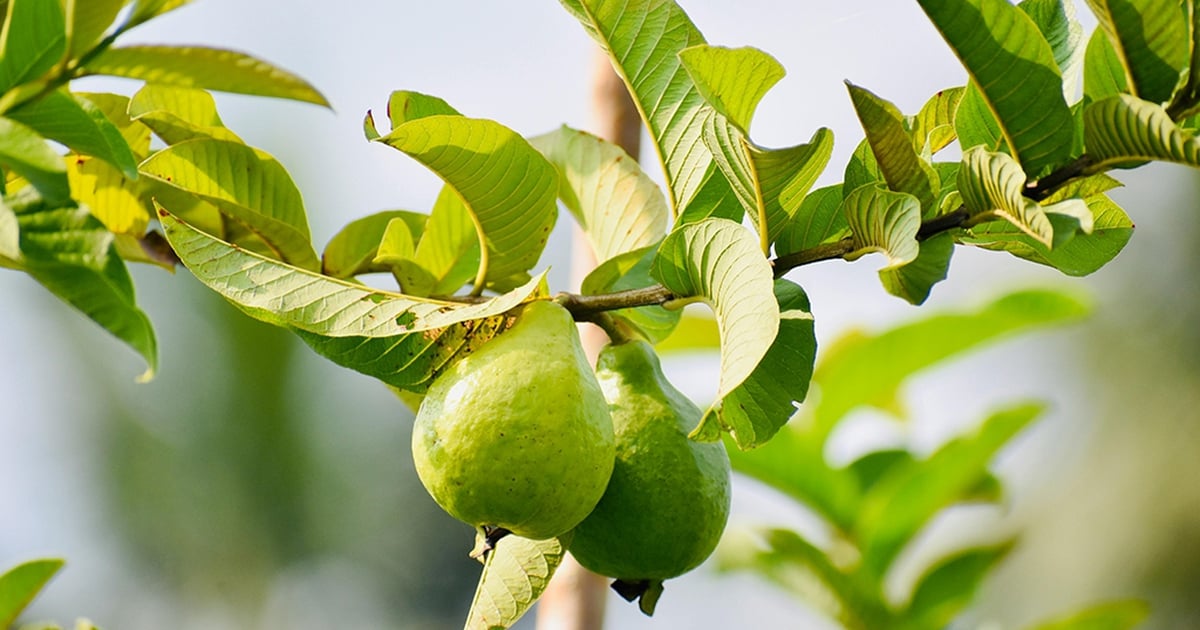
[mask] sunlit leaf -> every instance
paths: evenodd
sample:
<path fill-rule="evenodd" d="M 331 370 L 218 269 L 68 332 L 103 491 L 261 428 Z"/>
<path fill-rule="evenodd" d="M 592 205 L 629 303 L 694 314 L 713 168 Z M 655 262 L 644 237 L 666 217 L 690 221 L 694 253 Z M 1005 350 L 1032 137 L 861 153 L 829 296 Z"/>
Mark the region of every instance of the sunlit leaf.
<path fill-rule="evenodd" d="M 676 326 L 669 336 L 662 340 L 654 348 L 661 356 L 669 353 L 699 351 L 719 351 L 720 343 L 719 331 L 715 318 L 710 316 L 693 313 L 688 310 L 684 310 Z"/>
<path fill-rule="evenodd" d="M 710 305 L 716 314 L 721 334 L 721 373 L 714 403 L 692 434 L 697 439 L 716 440 L 722 429 L 730 429 L 723 407 L 727 396 L 750 376 L 771 346 L 779 329 L 779 306 L 774 296 L 772 271 L 752 235 L 738 224 L 720 219 L 708 219 L 675 229 L 664 241 L 651 269 L 651 274 L 666 287 L 680 297 L 702 299 Z"/>
<path fill-rule="evenodd" d="M 129 102 L 128 110 L 129 116 L 153 130 L 156 135 L 169 145 L 175 144 L 194 138 L 212 138 L 242 143 L 242 139 L 224 126 L 217 112 L 214 98 L 204 90 L 147 84 L 138 91 Z"/>
<path fill-rule="evenodd" d="M 1091 103 L 1122 93 L 1130 93 L 1129 80 L 1121 61 L 1111 41 L 1103 30 L 1097 29 L 1090 37 L 1085 54 L 1084 77 L 1084 91 L 1086 102 Z"/>
<path fill-rule="evenodd" d="M 531 144 L 545 155 L 561 174 L 559 197 L 575 217 L 588 239 L 599 262 L 607 261 L 617 255 L 656 244 L 665 236 L 669 220 L 669 210 L 660 189 L 621 148 L 585 132 L 563 127 L 556 131 L 530 139 Z"/>
<path fill-rule="evenodd" d="M 125 77 L 174 87 L 207 89 L 235 93 L 283 98 L 329 106 L 325 97 L 306 81 L 297 76 L 254 57 L 234 51 L 201 47 L 143 46 L 111 47 L 89 61 L 84 68 L 85 73 Z"/>
<path fill-rule="evenodd" d="M 76 58 L 91 48 L 110 28 L 123 7 L 127 4 L 126 0 L 69 0 L 66 4 L 70 9 L 70 15 L 66 16 L 69 27 L 69 53 Z"/>
<path fill-rule="evenodd" d="M 970 223 L 974 224 L 990 220 L 994 217 L 1003 219 L 1046 246 L 1050 246 L 1054 240 L 1053 226 L 1042 207 L 1036 202 L 1024 196 L 1023 192 L 1027 176 L 1015 159 L 1004 153 L 990 152 L 981 147 L 974 147 L 963 154 L 963 166 L 958 172 L 957 186 L 965 208 L 973 215 Z"/>
<path fill-rule="evenodd" d="M 44 559 L 26 562 L 16 566 L 0 576 L 0 627 L 8 628 L 51 579 L 64 566 L 64 561 L 60 559 Z"/>
<path fill-rule="evenodd" d="M 942 233 L 919 242 L 919 254 L 913 261 L 897 268 L 882 270 L 878 273 L 887 292 L 914 305 L 920 305 L 928 298 L 933 285 L 946 278 L 954 247 L 954 240 L 950 234 Z"/>
<path fill-rule="evenodd" d="M 755 146 L 751 148 L 750 155 L 764 206 L 768 229 L 767 237 L 770 242 L 775 242 L 797 215 L 806 196 L 821 174 L 830 158 L 833 146 L 833 134 L 828 128 L 819 128 L 807 143 L 780 149 L 767 149 Z"/>
<path fill-rule="evenodd" d="M 914 119 L 911 133 L 914 147 L 921 156 L 927 159 L 945 147 L 956 138 L 955 124 L 958 107 L 966 91 L 962 86 L 939 91 L 928 100 Z"/>
<path fill-rule="evenodd" d="M 972 84 L 966 87 L 955 119 L 955 131 L 964 150 L 981 145 L 991 151 L 1005 150 L 1007 146 L 1003 130 L 978 87 Z"/>
<path fill-rule="evenodd" d="M 710 163 L 699 190 L 675 220 L 676 227 L 710 218 L 719 218 L 739 222 L 744 218 L 745 212 L 741 201 L 716 163 Z"/>
<path fill-rule="evenodd" d="M 956 552 L 940 560 L 928 569 L 918 580 L 911 599 L 904 614 L 908 628 L 945 628 L 965 608 L 971 603 L 979 586 L 987 574 L 1008 555 L 1015 543 L 1009 542 L 987 547 L 974 548 Z"/>
<path fill-rule="evenodd" d="M 1161 103 L 1169 100 L 1190 57 L 1189 27 L 1177 0 L 1086 0 L 1113 46 L 1126 72 L 1135 95 L 1147 101 Z"/>
<path fill-rule="evenodd" d="M 731 48 L 711 46 L 701 44 L 680 51 L 678 57 L 707 103 L 745 135 L 749 135 L 750 123 L 758 104 L 769 89 L 785 76 L 785 68 L 770 55 L 754 47 Z"/>
<path fill-rule="evenodd" d="M 420 213 L 398 210 L 381 212 L 357 219 L 344 226 L 328 243 L 322 255 L 322 273 L 337 278 L 348 278 L 365 273 L 387 271 L 387 266 L 373 263 L 389 222 L 395 219 L 401 219 L 408 223 L 409 233 L 418 236 L 423 232 L 428 216 Z"/>
<path fill-rule="evenodd" d="M 882 253 L 888 259 L 884 269 L 896 268 L 911 262 L 919 256 L 919 245 L 916 238 L 921 222 L 921 205 L 913 195 L 883 189 L 873 185 L 865 185 L 849 193 L 844 200 L 843 207 L 853 240 L 853 251 L 844 257 L 848 260 L 854 260 L 870 253 Z"/>
<path fill-rule="evenodd" d="M 565 546 L 559 539 L 529 540 L 511 534 L 500 539 L 489 553 L 463 630 L 491 630 L 508 628 L 527 612 L 545 589 L 565 554 Z"/>
<path fill-rule="evenodd" d="M 190 3 L 193 0 L 135 0 L 133 9 L 128 19 L 127 26 L 133 26 L 144 22 Z"/>
<path fill-rule="evenodd" d="M 864 138 L 851 155 L 844 170 L 842 189 L 843 197 L 848 196 L 850 192 L 868 184 L 886 184 L 885 179 L 868 141 Z"/>
<path fill-rule="evenodd" d="M 12 209 L 5 203 L 2 197 L 0 197 L 0 266 L 16 266 L 21 258 L 19 235 L 19 224 L 16 216 Z"/>
<path fill-rule="evenodd" d="M 73 94 L 65 89 L 59 89 L 9 112 L 9 117 L 33 129 L 46 138 L 56 141 L 79 153 L 103 159 L 114 166 L 128 179 L 137 179 L 137 163 L 131 149 L 118 129 L 99 108 L 84 97 Z"/>
<path fill-rule="evenodd" d="M 1150 606 L 1143 600 L 1123 600 L 1098 604 L 1056 619 L 1033 625 L 1029 630 L 1130 630 L 1140 625 L 1150 614 Z"/>
<path fill-rule="evenodd" d="M 1176 162 L 1193 166 L 1200 166 L 1200 146 L 1191 134 L 1177 127 L 1165 110 L 1160 106 L 1127 94 L 1118 94 L 1093 103 L 1084 111 L 1084 132 L 1088 155 L 1094 159 L 1093 170 L 1144 160 L 1159 160 Z"/>
<path fill-rule="evenodd" d="M 880 171 L 891 190 L 910 194 L 920 201 L 923 214 L 932 215 L 935 210 L 936 173 L 918 154 L 913 145 L 911 137 L 904 124 L 904 116 L 893 104 L 862 88 L 847 82 L 852 102 Z"/>
<path fill-rule="evenodd" d="M 407 292 L 419 295 L 451 295 L 475 277 L 479 268 L 481 247 L 472 216 L 461 199 L 450 186 L 446 185 L 442 189 L 434 204 L 423 235 L 415 250 L 414 259 L 423 271 L 420 275 L 415 274 L 399 279 Z"/>
<path fill-rule="evenodd" d="M 87 156 L 69 156 L 67 160 L 68 177 L 74 199 L 80 204 L 86 206 L 111 232 L 138 237 L 145 234 L 150 218 L 149 213 L 139 196 L 137 184 L 131 181 L 107 162 Z"/>
<path fill-rule="evenodd" d="M 10 0 L 7 7 L 7 16 L 0 34 L 0 95 L 19 84 L 39 78 L 61 60 L 66 50 L 66 26 L 61 2 L 52 2 L 44 0 Z"/>
<path fill-rule="evenodd" d="M 1074 122 L 1063 95 L 1063 81 L 1052 50 L 1028 15 L 1006 0 L 919 0 L 920 5 L 961 61 L 999 123 L 1009 148 L 1025 170 L 1035 176 L 1070 159 Z"/>
<path fill-rule="evenodd" d="M 651 274 L 651 266 L 657 250 L 656 245 L 616 255 L 598 266 L 582 281 L 581 292 L 586 295 L 593 295 L 646 287 L 656 283 Z M 632 326 L 653 344 L 671 335 L 681 316 L 680 310 L 672 310 L 655 305 L 609 311 L 609 315 Z"/>
<path fill-rule="evenodd" d="M 775 244 L 777 255 L 784 255 L 812 248 L 820 244 L 845 237 L 849 234 L 849 227 L 841 207 L 843 199 L 842 185 L 836 184 L 815 190 L 805 197 L 794 217 L 783 230 Z"/>
<path fill-rule="evenodd" d="M 1064 95 L 1068 102 L 1077 101 L 1082 72 L 1082 66 L 1084 59 L 1084 33 L 1083 28 L 1076 18 L 1076 10 L 1073 0 L 1022 0 L 1018 5 L 1034 22 L 1050 46 L 1055 62 L 1061 73 L 1063 80 Z"/>
<path fill-rule="evenodd" d="M 0 166 L 10 170 L 30 182 L 49 203 L 56 204 L 65 203 L 70 197 L 70 190 L 63 159 L 49 146 L 44 138 L 31 128 L 7 118 L 0 117 Z"/>

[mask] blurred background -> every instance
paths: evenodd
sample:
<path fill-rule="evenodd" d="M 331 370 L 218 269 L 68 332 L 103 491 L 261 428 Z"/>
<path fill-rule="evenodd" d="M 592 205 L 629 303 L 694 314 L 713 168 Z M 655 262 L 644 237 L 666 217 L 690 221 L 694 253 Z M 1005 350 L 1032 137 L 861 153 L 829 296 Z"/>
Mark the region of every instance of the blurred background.
<path fill-rule="evenodd" d="M 139 299 L 160 335 L 161 371 L 150 385 L 133 383 L 143 368 L 135 356 L 21 274 L 0 275 L 0 568 L 39 556 L 65 556 L 69 565 L 31 609 L 30 619 L 89 618 L 111 630 L 230 628 L 459 628 L 480 567 L 467 557 L 473 532 L 441 512 L 418 484 L 408 452 L 412 415 L 379 383 L 321 360 L 289 334 L 244 317 L 187 274 L 135 267 Z M 922 544 L 945 547 L 956 536 L 999 528 L 1024 532 L 1019 549 L 988 582 L 963 627 L 1015 627 L 1105 597 L 1142 596 L 1154 606 L 1147 628 L 1200 628 L 1200 292 L 1193 267 L 1200 244 L 1200 175 L 1186 168 L 1157 165 L 1117 175 L 1128 187 L 1113 193 L 1139 227 L 1120 257 L 1091 278 L 1071 279 L 1001 254 L 959 248 L 948 279 L 920 310 L 887 295 L 878 284 L 875 261 L 821 263 L 792 272 L 812 296 L 819 340 L 825 344 L 853 327 L 875 330 L 937 310 L 974 307 L 1010 288 L 1060 286 L 1091 296 L 1096 312 L 1089 322 L 1008 341 L 922 377 L 906 394 L 914 418 L 905 435 L 925 451 L 971 426 L 1000 403 L 1031 396 L 1052 401 L 1052 412 L 1004 453 L 999 472 L 1013 490 L 1003 512 L 962 510 L 934 523 Z M 203 0 L 137 29 L 122 42 L 208 44 L 248 51 L 304 76 L 325 93 L 336 111 L 266 99 L 217 95 L 225 124 L 287 165 L 303 193 L 318 250 L 347 221 L 381 209 L 428 210 L 440 183 L 396 150 L 364 141 L 360 123 L 367 108 L 382 110 L 392 89 L 412 89 L 441 96 L 468 116 L 493 118 L 529 136 L 566 124 L 588 129 L 593 44 L 558 3 L 409 2 L 282 0 Z M 764 48 L 790 71 L 760 106 L 752 134 L 759 145 L 780 146 L 805 141 L 819 125 L 833 128 L 837 145 L 823 184 L 833 183 L 862 135 L 841 81 L 850 79 L 914 113 L 933 91 L 965 83 L 965 74 L 914 2 L 755 0 L 682 0 L 682 4 L 712 44 Z M 750 574 L 717 575 L 706 566 L 670 584 L 653 621 L 612 597 L 610 628 L 675 628 L 830 627 L 803 605 Z M 731 527 L 797 523 L 806 517 L 795 506 L 739 479 Z M 716 360 L 667 360 L 668 373 L 700 404 L 709 402 L 716 380 Z M 554 287 L 565 287 L 571 229 L 564 219 L 543 259 Z M 133 92 L 133 82 L 86 80 L 77 89 Z"/>

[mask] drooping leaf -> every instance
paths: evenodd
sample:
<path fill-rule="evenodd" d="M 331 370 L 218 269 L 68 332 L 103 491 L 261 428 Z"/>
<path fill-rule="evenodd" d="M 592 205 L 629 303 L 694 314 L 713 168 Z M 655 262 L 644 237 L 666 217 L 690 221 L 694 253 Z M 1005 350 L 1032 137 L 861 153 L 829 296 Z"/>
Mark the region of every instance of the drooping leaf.
<path fill-rule="evenodd" d="M 330 107 L 324 96 L 306 81 L 295 75 L 254 57 L 234 51 L 203 47 L 129 46 L 110 48 L 88 61 L 83 70 L 88 74 L 108 75 L 136 79 L 174 87 L 207 89 L 234 93 L 290 99 Z"/>
<path fill-rule="evenodd" d="M 1014 544 L 1014 540 L 997 545 L 968 549 L 954 553 L 931 566 L 918 580 L 904 615 L 907 628 L 941 628 L 945 627 L 964 609 L 971 603 L 977 589 L 987 574 L 1008 555 Z"/>
<path fill-rule="evenodd" d="M 0 94 L 7 92 L 16 85 L 39 78 L 61 60 L 66 50 L 66 26 L 61 3 L 42 0 L 9 0 L 7 8 L 7 16 L 0 34 Z"/>
<path fill-rule="evenodd" d="M 271 254 L 283 261 L 311 271 L 319 268 L 319 261 L 311 245 L 308 225 L 300 192 L 282 165 L 269 155 L 237 142 L 207 138 L 195 138 L 168 147 L 155 153 L 140 166 L 141 173 L 168 187 L 185 192 L 218 208 L 223 215 L 244 227 L 252 234 L 262 239 Z"/>
<path fill-rule="evenodd" d="M 1069 103 L 1077 100 L 1082 77 L 1082 66 L 1084 59 L 1084 33 L 1083 28 L 1076 18 L 1074 0 L 1022 0 L 1018 5 L 1033 21 L 1049 44 L 1055 61 L 1063 78 L 1064 96 Z"/>
<path fill-rule="evenodd" d="M 590 134 L 563 126 L 554 132 L 530 139 L 531 144 L 545 155 L 561 174 L 559 197 L 576 218 L 592 246 L 598 262 L 604 262 L 620 254 L 657 244 L 664 236 L 669 222 L 669 209 L 660 189 L 621 148 Z"/>
<path fill-rule="evenodd" d="M 992 250 L 1005 251 L 1027 260 L 1053 267 L 1068 275 L 1083 276 L 1094 272 L 1110 261 L 1121 251 L 1132 236 L 1134 225 L 1126 213 L 1107 196 L 1095 195 L 1085 200 L 1093 218 L 1093 225 L 1091 234 L 1077 234 L 1070 240 L 1051 249 L 1026 235 L 1010 224 L 997 222 L 979 225 L 971 228 L 970 233 L 959 237 L 962 242 Z"/>
<path fill-rule="evenodd" d="M 779 331 L 772 345 L 752 373 L 726 397 L 722 405 L 722 421 L 731 428 L 731 432 L 739 447 L 749 449 L 762 445 L 772 438 L 796 411 L 796 406 L 805 399 L 812 374 L 817 345 L 813 320 L 807 296 L 801 287 L 787 280 L 775 280 L 774 290 L 780 313 Z"/>
<path fill-rule="evenodd" d="M 1028 403 L 999 411 L 986 420 L 975 435 L 954 439 L 916 466 L 904 467 L 882 479 L 865 493 L 858 521 L 857 531 L 863 553 L 864 566 L 876 576 L 883 576 L 900 551 L 937 512 L 959 501 L 985 477 L 992 458 L 1009 440 L 1041 414 L 1043 405 Z"/>
<path fill-rule="evenodd" d="M 44 559 L 22 563 L 0 575 L 0 627 L 7 628 L 12 625 L 20 614 L 38 594 L 55 574 L 63 567 L 64 561 L 60 559 Z"/>
<path fill-rule="evenodd" d="M 1053 227 L 1043 208 L 1036 202 L 1022 195 L 1027 176 L 1015 159 L 1005 153 L 991 152 L 981 147 L 975 147 L 964 152 L 963 165 L 958 172 L 957 187 L 965 207 L 971 214 L 970 225 L 998 218 L 1003 219 L 1046 246 L 1052 245 L 1055 237 Z"/>
<path fill-rule="evenodd" d="M 1124 67 L 1111 41 L 1103 30 L 1097 29 L 1090 37 L 1085 53 L 1084 76 L 1084 86 L 1085 102 L 1090 103 L 1101 100 L 1117 94 L 1132 92 Z"/>
<path fill-rule="evenodd" d="M 686 48 L 705 43 L 703 37 L 683 10 L 673 0 L 560 0 L 563 5 L 583 26 L 585 30 L 609 55 L 618 74 L 625 82 L 649 129 L 653 144 L 666 175 L 668 201 L 675 215 L 680 215 L 706 183 L 715 188 L 728 183 L 710 179 L 712 157 L 701 141 L 702 127 L 706 117 L 705 102 L 678 59 L 678 54 Z M 721 197 L 720 191 L 710 191 L 712 197 Z"/>
<path fill-rule="evenodd" d="M 729 48 L 700 44 L 680 51 L 678 57 L 705 101 L 747 137 L 749 133 L 750 124 L 755 110 L 766 92 L 785 76 L 785 68 L 769 54 L 753 47 Z"/>
<path fill-rule="evenodd" d="M 1130 630 L 1140 625 L 1150 613 L 1150 606 L 1143 600 L 1122 600 L 1098 604 L 1056 619 L 1037 624 L 1028 630 Z"/>
<path fill-rule="evenodd" d="M 904 116 L 893 104 L 862 88 L 846 82 L 852 102 L 880 171 L 891 190 L 911 194 L 920 202 L 923 214 L 931 215 L 935 212 L 936 174 L 928 164 L 920 157 L 904 124 Z"/>
<path fill-rule="evenodd" d="M 67 202 L 70 197 L 70 189 L 63 159 L 47 144 L 45 139 L 32 129 L 11 119 L 0 117 L 0 167 L 10 170 L 28 181 L 49 204 L 61 204 Z"/>
<path fill-rule="evenodd" d="M 841 209 L 843 197 L 841 183 L 815 190 L 806 196 L 795 215 L 782 232 L 775 244 L 776 254 L 781 256 L 812 248 L 820 244 L 845 237 L 850 233 L 845 213 Z"/>
<path fill-rule="evenodd" d="M 353 221 L 342 228 L 328 243 L 322 255 L 321 273 L 332 277 L 346 279 L 359 274 L 386 271 L 387 266 L 373 264 L 388 223 L 394 219 L 405 220 L 411 233 L 419 238 L 429 217 L 420 213 L 397 210 L 376 213 Z"/>
<path fill-rule="evenodd" d="M 1010 293 L 977 310 L 937 315 L 875 335 L 861 333 L 845 337 L 826 347 L 813 379 L 820 384 L 820 395 L 812 407 L 814 432 L 824 436 L 850 411 L 861 405 L 873 405 L 885 409 L 894 407 L 900 385 L 910 376 L 954 356 L 1015 332 L 1079 319 L 1089 311 L 1088 306 L 1075 297 L 1059 292 L 1035 290 Z"/>
<path fill-rule="evenodd" d="M 919 253 L 913 261 L 897 268 L 882 270 L 879 273 L 881 281 L 888 293 L 901 298 L 915 305 L 923 304 L 930 294 L 933 285 L 946 278 L 954 247 L 953 237 L 948 233 L 942 233 L 919 242 Z"/>
<path fill-rule="evenodd" d="M 492 630 L 508 628 L 524 615 L 533 605 L 544 590 L 561 562 L 566 550 L 565 546 L 559 539 L 529 540 L 510 534 L 499 540 L 486 559 L 480 581 L 475 594 L 464 630 Z"/>
<path fill-rule="evenodd" d="M 477 236 L 483 247 L 475 291 L 482 292 L 484 283 L 499 290 L 508 289 L 513 277 L 526 272 L 535 265 L 544 248 L 557 214 L 558 174 L 556 168 L 517 133 L 493 121 L 450 115 L 432 115 L 404 122 L 377 140 L 409 155 L 432 170 L 457 192 L 475 222 Z"/>
<path fill-rule="evenodd" d="M 917 198 L 910 194 L 891 191 L 872 185 L 865 185 L 849 193 L 842 204 L 853 239 L 853 250 L 844 257 L 848 260 L 854 260 L 870 253 L 882 253 L 888 259 L 884 269 L 893 269 L 912 262 L 919 254 L 919 245 L 916 238 L 921 222 L 921 205 Z"/>
<path fill-rule="evenodd" d="M 167 144 L 171 145 L 195 138 L 211 138 L 242 143 L 241 138 L 224 126 L 217 112 L 214 98 L 204 90 L 147 84 L 134 95 L 128 105 L 129 116 L 148 127 Z"/>
<path fill-rule="evenodd" d="M 84 208 L 66 205 L 51 204 L 21 191 L 18 201 L 10 201 L 17 216 L 20 232 L 21 266 L 31 276 L 58 297 L 83 313 L 141 355 L 148 367 L 141 380 L 151 379 L 157 367 L 156 339 L 150 321 L 136 304 L 133 284 L 124 263 L 113 246 L 113 235 Z"/>
<path fill-rule="evenodd" d="M 958 108 L 966 91 L 964 87 L 954 87 L 939 91 L 928 100 L 914 119 L 911 132 L 914 147 L 921 156 L 926 159 L 944 148 L 957 137 L 955 125 Z"/>
<path fill-rule="evenodd" d="M 78 57 L 98 42 L 111 26 L 123 7 L 127 4 L 126 0 L 75 0 L 66 4 L 70 7 L 70 15 L 66 16 L 69 27 L 69 52 L 74 57 Z"/>
<path fill-rule="evenodd" d="M 919 0 L 919 4 L 961 61 L 999 123 L 1009 148 L 1025 170 L 1035 176 L 1070 159 L 1074 129 L 1071 114 L 1063 95 L 1063 81 L 1052 49 L 1029 16 L 1007 0 Z"/>
<path fill-rule="evenodd" d="M 761 196 L 763 200 L 768 229 L 767 237 L 770 242 L 775 242 L 799 212 L 804 199 L 823 171 L 832 154 L 833 142 L 832 132 L 826 128 L 819 128 L 807 143 L 780 149 L 766 149 L 755 146 L 750 151 L 751 162 L 754 166 Z"/>
<path fill-rule="evenodd" d="M 56 141 L 79 153 L 103 159 L 118 169 L 123 176 L 131 180 L 137 178 L 137 164 L 134 154 L 117 127 L 111 122 L 99 108 L 84 97 L 73 94 L 64 88 L 52 92 L 39 99 L 9 112 L 11 118 L 33 129 L 43 136 Z"/>
<path fill-rule="evenodd" d="M 696 438 L 710 441 L 718 438 L 721 430 L 732 428 L 725 417 L 725 398 L 749 377 L 772 345 L 779 328 L 779 307 L 773 291 L 772 271 L 752 235 L 738 224 L 723 219 L 708 219 L 675 229 L 664 241 L 652 265 L 651 274 L 667 288 L 682 298 L 700 298 L 710 305 L 716 314 L 721 334 L 721 371 L 715 401 L 691 435 Z"/>
<path fill-rule="evenodd" d="M 1191 134 L 1179 128 L 1161 106 L 1126 94 L 1118 94 L 1093 103 L 1084 112 L 1084 135 L 1088 155 L 1094 159 L 1092 171 L 1144 160 L 1163 160 L 1200 167 L 1200 146 Z"/>
<path fill-rule="evenodd" d="M 597 266 L 582 282 L 581 291 L 584 295 L 593 295 L 651 286 L 655 281 L 651 274 L 651 267 L 658 247 L 652 246 L 620 254 Z M 609 315 L 634 327 L 651 343 L 656 343 L 671 334 L 681 317 L 681 311 L 654 305 L 609 311 Z"/>
<path fill-rule="evenodd" d="M 1170 99 L 1183 70 L 1187 67 L 1190 55 L 1189 26 L 1177 0 L 1086 0 L 1113 46 L 1124 68 L 1134 95 L 1152 103 L 1163 103 Z"/>
<path fill-rule="evenodd" d="M 160 208 L 159 214 L 165 235 L 184 264 L 201 281 L 251 317 L 291 330 L 322 356 L 397 387 L 420 392 L 456 354 L 479 346 L 512 324 L 504 313 L 543 292 L 541 276 L 513 291 L 478 304 L 434 300 L 402 295 L 340 280 L 286 264 L 226 243 L 198 230 Z"/>

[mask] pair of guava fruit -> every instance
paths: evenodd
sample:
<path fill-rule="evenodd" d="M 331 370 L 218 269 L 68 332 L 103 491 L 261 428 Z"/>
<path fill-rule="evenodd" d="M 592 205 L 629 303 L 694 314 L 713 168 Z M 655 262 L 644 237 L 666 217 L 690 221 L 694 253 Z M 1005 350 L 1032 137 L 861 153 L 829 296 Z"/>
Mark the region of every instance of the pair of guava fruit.
<path fill-rule="evenodd" d="M 643 596 L 643 609 L 652 608 L 663 581 L 693 569 L 712 553 L 724 528 L 730 507 L 729 459 L 722 444 L 691 441 L 686 435 L 699 421 L 701 412 L 666 380 L 652 346 L 635 340 L 605 347 L 593 372 L 583 351 L 573 319 L 564 308 L 547 300 L 525 304 L 512 327 L 455 363 L 433 381 L 418 411 L 412 441 L 414 462 L 421 481 L 437 503 L 451 515 L 492 535 L 506 532 L 537 540 L 570 534 L 568 548 L 582 565 L 597 573 L 618 579 L 613 587 L 629 599 Z"/>

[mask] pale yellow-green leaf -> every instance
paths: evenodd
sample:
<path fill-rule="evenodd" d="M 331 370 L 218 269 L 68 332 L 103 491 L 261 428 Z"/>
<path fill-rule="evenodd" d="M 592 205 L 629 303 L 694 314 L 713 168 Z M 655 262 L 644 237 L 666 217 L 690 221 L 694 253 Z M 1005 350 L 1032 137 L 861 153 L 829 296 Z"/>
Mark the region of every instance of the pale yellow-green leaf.
<path fill-rule="evenodd" d="M 1092 171 L 1142 160 L 1163 160 L 1200 167 L 1200 147 L 1192 134 L 1178 127 L 1162 107 L 1127 94 L 1118 94 L 1091 104 L 1084 112 L 1084 136 L 1088 155 L 1093 158 Z"/>
<path fill-rule="evenodd" d="M 464 630 L 492 630 L 509 628 L 527 612 L 545 589 L 565 554 L 565 547 L 559 539 L 531 540 L 510 534 L 500 539 L 488 554 Z"/>
<path fill-rule="evenodd" d="M 855 260 L 869 253 L 883 253 L 888 260 L 883 270 L 898 268 L 916 259 L 920 250 L 916 238 L 921 222 L 921 204 L 913 195 L 888 190 L 868 184 L 851 191 L 844 199 L 843 208 L 852 234 L 853 250 L 844 257 L 848 260 Z"/>

